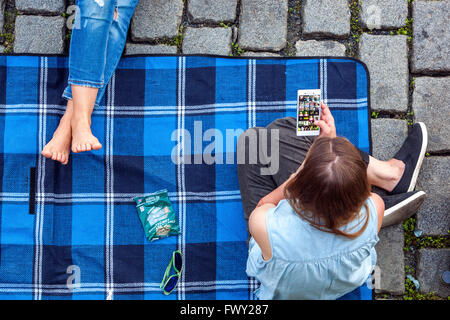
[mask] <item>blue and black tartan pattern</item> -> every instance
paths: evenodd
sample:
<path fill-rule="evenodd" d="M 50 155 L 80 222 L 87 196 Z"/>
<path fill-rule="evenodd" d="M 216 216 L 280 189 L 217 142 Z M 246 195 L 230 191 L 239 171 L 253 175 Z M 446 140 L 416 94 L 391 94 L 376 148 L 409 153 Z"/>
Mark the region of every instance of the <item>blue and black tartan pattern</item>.
<path fill-rule="evenodd" d="M 265 126 L 277 118 L 296 115 L 296 90 L 321 88 L 324 100 L 333 112 L 339 134 L 346 137 L 360 149 L 370 152 L 368 77 L 364 64 L 352 59 L 278 58 L 257 59 L 205 56 L 135 56 L 123 58 L 109 84 L 100 107 L 95 109 L 92 118 L 92 130 L 103 146 L 100 150 L 71 155 L 68 165 L 64 166 L 40 155 L 42 148 L 50 139 L 65 109 L 66 101 L 60 97 L 68 81 L 68 58 L 64 56 L 40 56 L 0 55 L 0 299 L 255 299 L 253 292 L 259 283 L 246 275 L 247 235 L 238 185 L 235 151 L 237 136 L 226 143 L 226 130 L 243 130 L 255 126 Z M 181 227 L 181 235 L 151 242 L 146 239 L 132 197 L 150 193 L 167 188 Z M 172 253 L 176 249 L 183 251 L 185 263 L 177 289 L 170 295 L 164 297 L 159 286 Z M 213 139 L 224 144 L 233 143 L 232 148 L 214 151 L 215 163 L 209 164 L 195 160 L 210 144 Z M 220 133 L 194 146 L 196 122 L 201 124 L 201 134 L 210 129 Z M 353 299 L 371 298 L 371 291 L 362 286 L 346 298 Z M 193 140 L 191 150 L 181 148 L 180 139 Z M 175 153 L 193 161 L 177 163 L 172 160 Z"/>

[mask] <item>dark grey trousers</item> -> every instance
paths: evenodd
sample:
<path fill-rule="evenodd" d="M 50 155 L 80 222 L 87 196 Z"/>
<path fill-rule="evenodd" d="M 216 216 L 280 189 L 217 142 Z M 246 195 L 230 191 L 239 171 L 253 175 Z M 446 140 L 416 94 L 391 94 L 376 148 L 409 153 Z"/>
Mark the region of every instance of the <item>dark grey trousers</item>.
<path fill-rule="evenodd" d="M 248 129 L 245 133 L 240 136 L 238 141 L 237 158 L 245 159 L 244 163 L 239 162 L 237 167 L 240 190 L 243 206 L 245 219 L 247 223 L 250 215 L 260 200 L 287 180 L 291 174 L 295 172 L 304 160 L 309 149 L 316 137 L 300 137 L 296 135 L 296 119 L 292 117 L 288 117 L 275 120 L 266 127 L 256 127 Z M 279 168 L 274 174 L 268 175 L 261 174 L 261 169 L 267 169 L 269 166 L 267 157 L 256 157 L 256 163 L 249 163 L 250 155 L 256 151 L 258 155 L 261 154 L 270 153 L 272 143 L 278 143 L 279 155 L 268 155 L 274 157 L 279 157 Z M 366 163 L 369 164 L 369 157 L 367 153 L 360 151 L 361 156 Z M 251 141 L 251 136 L 257 137 L 256 148 L 250 145 L 256 141 Z M 260 148 L 265 148 L 266 152 L 260 152 Z M 279 132 L 277 136 L 273 130 Z M 267 133 L 267 139 L 263 138 Z"/>

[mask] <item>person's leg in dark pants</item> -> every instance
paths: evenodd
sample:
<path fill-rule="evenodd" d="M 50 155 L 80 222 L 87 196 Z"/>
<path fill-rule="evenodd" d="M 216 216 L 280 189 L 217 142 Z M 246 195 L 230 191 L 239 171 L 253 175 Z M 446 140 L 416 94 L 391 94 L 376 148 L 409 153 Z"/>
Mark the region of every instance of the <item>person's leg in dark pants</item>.
<path fill-rule="evenodd" d="M 262 198 L 271 192 L 288 179 L 290 175 L 296 171 L 304 160 L 309 149 L 314 140 L 312 137 L 298 137 L 295 130 L 296 124 L 295 118 L 289 117 L 285 117 L 274 121 L 265 128 L 261 127 L 250 128 L 243 134 L 239 137 L 237 155 L 238 160 L 241 157 L 246 160 L 243 164 L 238 162 L 238 176 L 243 206 L 245 219 L 247 223 L 251 213 Z M 261 174 L 262 170 L 267 169 L 270 165 L 264 154 L 269 154 L 272 161 L 278 161 L 278 169 L 270 175 Z M 277 154 L 270 154 L 273 143 L 278 144 L 278 149 L 273 150 Z M 250 162 L 250 156 L 256 154 L 256 161 Z M 261 153 L 261 148 L 266 149 Z M 274 132 L 278 131 L 278 137 Z M 263 137 L 267 134 L 267 140 Z M 239 153 L 244 153 L 245 157 Z"/>

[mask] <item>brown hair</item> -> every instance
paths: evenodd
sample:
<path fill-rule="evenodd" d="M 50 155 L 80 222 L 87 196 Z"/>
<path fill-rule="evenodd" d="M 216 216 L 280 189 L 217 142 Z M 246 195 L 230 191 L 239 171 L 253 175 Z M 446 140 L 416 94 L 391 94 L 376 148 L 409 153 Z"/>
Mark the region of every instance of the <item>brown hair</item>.
<path fill-rule="evenodd" d="M 366 164 L 355 147 L 345 138 L 339 137 L 332 138 L 319 137 L 312 145 L 303 164 L 303 168 L 289 182 L 285 189 L 285 196 L 295 211 L 303 218 L 320 230 L 334 233 L 354 239 L 364 232 L 369 220 L 369 210 L 364 201 L 370 196 L 370 189 L 366 171 Z M 363 204 L 366 209 L 366 217 L 364 225 L 359 231 L 350 234 L 338 229 L 358 217 Z M 361 221 L 354 228 L 359 225 Z"/>

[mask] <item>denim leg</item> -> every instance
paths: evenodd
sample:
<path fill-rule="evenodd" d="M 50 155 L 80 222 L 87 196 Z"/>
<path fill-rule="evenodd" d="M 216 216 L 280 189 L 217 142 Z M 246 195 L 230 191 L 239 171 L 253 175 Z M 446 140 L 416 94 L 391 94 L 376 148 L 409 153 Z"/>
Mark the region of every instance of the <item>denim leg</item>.
<path fill-rule="evenodd" d="M 116 10 L 117 8 L 117 18 L 114 20 L 110 30 L 107 52 L 107 57 L 104 74 L 105 84 L 99 90 L 96 101 L 97 105 L 99 104 L 106 90 L 107 85 L 115 71 L 123 52 L 131 19 L 139 0 L 117 0 Z"/>
<path fill-rule="evenodd" d="M 108 37 L 113 20 L 115 5 L 115 1 L 77 0 L 77 12 L 71 38 L 70 54 L 69 61 L 69 84 L 92 86 L 99 89 L 104 83 L 104 71 L 106 60 Z"/>
<path fill-rule="evenodd" d="M 105 61 L 104 66 L 99 68 L 102 72 L 102 78 L 103 82 L 101 86 L 98 86 L 99 90 L 96 100 L 95 106 L 98 106 L 105 92 L 107 86 L 120 60 L 125 44 L 128 30 L 132 16 L 139 0 L 116 0 L 110 17 L 111 21 L 110 27 L 105 36 L 107 40 L 106 47 L 106 51 L 104 57 Z M 63 97 L 70 100 L 72 97 L 70 85 L 64 91 Z M 115 18 L 114 8 L 116 11 L 116 16 Z"/>

